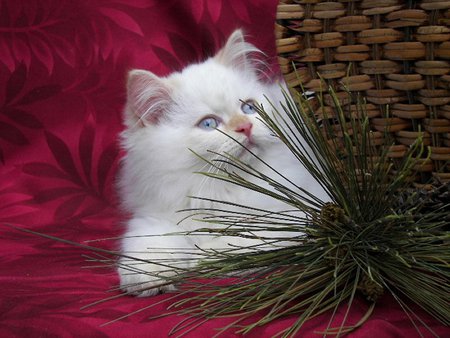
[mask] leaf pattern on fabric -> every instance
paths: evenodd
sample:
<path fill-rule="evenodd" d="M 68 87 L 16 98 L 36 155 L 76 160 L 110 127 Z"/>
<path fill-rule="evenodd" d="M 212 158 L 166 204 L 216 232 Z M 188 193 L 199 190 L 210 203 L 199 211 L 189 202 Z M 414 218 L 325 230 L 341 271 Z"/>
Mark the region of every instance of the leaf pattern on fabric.
<path fill-rule="evenodd" d="M 39 178 L 43 178 L 60 179 L 69 180 L 70 177 L 60 170 L 54 166 L 50 164 L 46 163 L 32 162 L 34 163 L 28 163 L 23 165 L 22 169 L 23 173 L 31 175 Z"/>
<path fill-rule="evenodd" d="M 223 5 L 221 1 L 216 2 L 212 1 L 206 1 L 205 0 L 208 11 L 213 23 L 217 23 L 219 20 L 221 12 L 222 6 Z"/>
<path fill-rule="evenodd" d="M 192 43 L 181 35 L 173 32 L 169 32 L 168 37 L 171 44 L 173 50 L 178 60 L 183 60 L 183 63 L 192 63 L 200 61 L 199 54 L 196 50 Z"/>
<path fill-rule="evenodd" d="M 53 73 L 55 65 L 60 61 L 71 67 L 76 67 L 79 61 L 84 60 L 87 64 L 91 64 L 98 58 L 107 58 L 114 48 L 116 53 L 123 49 L 123 44 L 114 43 L 110 32 L 120 33 L 125 32 L 143 37 L 144 35 L 139 23 L 123 8 L 116 8 L 107 5 L 114 5 L 114 1 L 100 5 L 95 2 L 43 1 L 29 0 L 31 1 L 7 1 L 2 8 L 3 14 L 0 18 L 0 47 L 0 60 L 10 71 L 14 71 L 16 63 L 23 63 L 29 68 L 32 62 L 40 63 L 49 74 Z M 116 1 L 127 8 L 146 8 L 144 3 L 131 4 L 127 2 Z M 106 43 L 106 48 L 100 48 Z"/>
<path fill-rule="evenodd" d="M 112 8 L 104 7 L 99 8 L 99 12 L 111 20 L 111 21 L 124 29 L 134 33 L 140 36 L 143 36 L 143 33 L 138 23 L 127 14 L 119 10 Z"/>
<path fill-rule="evenodd" d="M 115 166 L 118 158 L 118 151 L 115 144 L 111 145 L 100 151 L 99 159 L 94 156 L 95 132 L 93 122 L 89 122 L 81 130 L 78 142 L 78 157 L 74 155 L 75 151 L 58 136 L 49 132 L 44 133 L 48 148 L 56 164 L 34 162 L 24 164 L 22 169 L 25 174 L 41 181 L 48 180 L 54 181 L 56 179 L 60 180 L 58 187 L 46 188 L 36 191 L 31 204 L 41 205 L 53 201 L 57 202 L 54 212 L 54 218 L 59 221 L 81 216 L 88 217 L 100 212 L 109 206 L 113 204 L 113 199 L 105 195 L 105 185 L 111 172 Z"/>
<path fill-rule="evenodd" d="M 87 123 L 84 127 L 81 132 L 78 146 L 78 150 L 84 174 L 84 178 L 88 184 L 92 184 L 91 175 L 91 171 L 93 151 L 93 146 L 95 134 L 94 127 L 92 123 Z"/>
<path fill-rule="evenodd" d="M 151 47 L 153 48 L 154 52 L 156 55 L 167 68 L 176 71 L 182 70 L 182 66 L 178 59 L 167 50 L 163 48 L 156 46 Z"/>
<path fill-rule="evenodd" d="M 22 131 L 21 131 L 13 125 L 6 123 L 0 122 L 0 138 L 15 145 L 22 146 L 29 144 L 29 143 L 26 137 Z"/>
<path fill-rule="evenodd" d="M 7 1 L 2 8 L 3 15 L 0 21 L 0 29 L 9 34 L 4 34 L 0 35 L 0 46 L 2 47 L 5 58 L 0 59 L 10 70 L 14 70 L 14 65 L 18 62 L 23 63 L 29 67 L 33 58 L 44 66 L 48 72 L 52 73 L 54 65 L 54 60 L 50 35 L 44 34 L 60 23 L 60 21 L 54 17 L 59 12 L 47 4 L 39 8 L 41 15 L 37 15 L 37 5 L 35 1 L 26 2 L 18 1 Z"/>
<path fill-rule="evenodd" d="M 24 95 L 18 102 L 18 103 L 23 105 L 30 104 L 31 104 L 37 101 L 44 100 L 48 98 L 57 94 L 61 89 L 60 85 L 56 84 L 50 84 L 42 86 L 41 86 L 34 88 Z"/>
<path fill-rule="evenodd" d="M 24 127 L 35 129 L 39 129 L 43 128 L 43 126 L 41 122 L 33 115 L 32 114 L 20 109 L 15 108 L 11 108 L 7 107 L 9 108 L 5 108 L 5 114 L 6 116 L 17 124 L 21 125 Z"/>
<path fill-rule="evenodd" d="M 80 307 L 120 293 L 114 289 L 118 283 L 117 273 L 111 268 L 96 268 L 97 262 L 85 262 L 85 257 L 101 257 L 82 249 L 46 239 L 28 235 L 6 227 L 5 223 L 80 242 L 120 236 L 123 230 L 122 221 L 125 216 L 117 207 L 114 186 L 119 165 L 118 134 L 122 129 L 120 116 L 125 100 L 125 75 L 132 68 L 142 68 L 163 75 L 213 54 L 235 28 L 243 28 L 251 41 L 276 60 L 273 29 L 277 0 L 96 0 L 2 0 L 0 4 L 0 317 L 0 337 L 94 337 L 141 336 L 166 337 L 173 326 L 187 317 L 170 316 L 152 322 L 147 318 L 165 312 L 167 295 L 143 299 L 122 297 L 82 310 Z M 414 328 L 398 307 L 389 299 L 382 299 L 377 311 L 362 331 L 357 331 L 354 337 L 376 336 L 415 337 Z M 184 337 L 209 337 L 234 320 L 224 318 L 205 323 Z M 260 328 L 245 337 L 271 337 L 294 322 L 295 318 L 289 317 Z M 326 327 L 328 315 L 321 315 L 309 322 L 303 337 L 314 337 Z M 153 304 L 151 309 L 107 326 L 101 324 Z M 425 322 L 441 336 L 447 336 L 447 329 L 424 315 Z M 117 242 L 100 240 L 91 244 L 108 249 L 118 250 Z M 366 306 L 360 301 L 360 312 L 348 314 L 355 324 Z M 337 315 L 346 315 L 343 307 Z M 238 337 L 229 332 L 226 337 Z"/>
<path fill-rule="evenodd" d="M 248 11 L 248 7 L 241 1 L 229 1 L 230 5 L 233 9 L 233 10 L 237 17 L 241 19 L 243 21 L 249 23 L 251 22 L 250 15 Z"/>
<path fill-rule="evenodd" d="M 17 107 L 17 103 L 19 95 L 23 88 L 26 81 L 27 72 L 24 65 L 20 64 L 15 71 L 11 73 L 10 77 L 6 80 L 4 102 L 1 106 L 0 113 L 2 118 L 0 121 L 0 140 L 19 146 L 23 146 L 29 144 L 28 140 L 25 134 L 17 125 L 30 128 L 35 128 L 39 129 L 43 126 L 36 117 L 29 113 Z M 0 150 L 0 161 L 4 162 L 3 153 Z"/>
<path fill-rule="evenodd" d="M 70 178 L 73 183 L 81 185 L 82 181 L 80 176 L 75 165 L 73 158 L 68 146 L 57 136 L 49 132 L 45 132 L 45 137 L 49 148 L 59 166 Z"/>
<path fill-rule="evenodd" d="M 6 85 L 5 102 L 7 104 L 19 93 L 21 92 L 25 83 L 27 76 L 27 72 L 26 68 L 22 62 L 11 74 L 11 75 L 7 81 Z"/>
<path fill-rule="evenodd" d="M 23 62 L 10 75 L 6 82 L 5 89 L 4 101 L 1 106 L 0 115 L 3 118 L 0 121 L 0 139 L 14 145 L 21 146 L 29 144 L 26 134 L 21 128 L 42 129 L 43 125 L 39 119 L 33 114 L 26 110 L 26 106 L 39 101 L 45 100 L 55 95 L 60 92 L 60 85 L 47 85 L 35 87 L 27 92 L 23 93 L 27 77 L 27 70 Z M 4 162 L 2 155 L 0 161 Z"/>

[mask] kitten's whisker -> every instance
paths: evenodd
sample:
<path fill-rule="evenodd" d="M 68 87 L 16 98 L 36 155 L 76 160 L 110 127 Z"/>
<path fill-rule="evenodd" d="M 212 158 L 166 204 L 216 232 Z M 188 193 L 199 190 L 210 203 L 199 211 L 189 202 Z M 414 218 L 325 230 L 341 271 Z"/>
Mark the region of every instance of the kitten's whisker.
<path fill-rule="evenodd" d="M 215 183 L 215 180 L 210 180 L 208 176 L 204 175 L 201 180 L 198 186 L 197 193 L 194 195 L 203 196 L 203 192 L 207 186 L 208 183 L 210 188 L 210 190 Z M 218 169 L 208 163 L 206 163 L 202 168 L 201 170 L 209 174 L 214 172 L 215 174 Z"/>

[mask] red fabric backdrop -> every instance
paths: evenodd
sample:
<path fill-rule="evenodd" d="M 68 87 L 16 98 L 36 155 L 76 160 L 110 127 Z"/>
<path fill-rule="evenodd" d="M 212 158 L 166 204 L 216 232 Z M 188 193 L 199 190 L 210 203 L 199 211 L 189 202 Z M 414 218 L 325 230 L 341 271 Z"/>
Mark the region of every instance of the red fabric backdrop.
<path fill-rule="evenodd" d="M 2 0 L 0 8 L 0 222 L 31 229 L 78 242 L 120 235 L 121 216 L 117 210 L 113 185 L 120 154 L 117 147 L 117 135 L 121 128 L 121 111 L 124 101 L 125 73 L 132 68 L 144 68 L 163 75 L 214 53 L 234 28 L 243 27 L 250 36 L 250 40 L 275 60 L 273 29 L 277 0 L 271 0 L 109 0 Z M 27 234 L 0 225 L 0 337 L 7 337 L 165 337 L 173 326 L 183 318 L 174 316 L 150 321 L 146 318 L 163 312 L 166 305 L 161 304 L 105 327 L 100 325 L 132 311 L 154 304 L 169 296 L 165 295 L 143 299 L 124 297 L 83 310 L 79 308 L 120 292 L 108 290 L 117 285 L 118 279 L 113 269 L 84 269 L 86 250 Z M 411 337 L 418 336 L 412 324 L 392 299 L 386 296 L 364 327 L 352 333 L 350 337 Z M 232 320 L 222 319 L 208 322 L 187 335 L 193 337 L 209 337 Z M 249 337 L 270 336 L 293 322 L 294 318 L 286 318 L 255 330 Z M 309 321 L 299 336 L 316 337 L 316 332 L 326 327 L 328 314 Z M 367 308 L 364 300 L 358 300 L 349 320 L 355 324 Z M 425 322 L 442 337 L 450 332 L 424 314 Z M 113 250 L 114 240 L 95 244 Z M 424 336 L 432 336 L 422 328 Z"/>

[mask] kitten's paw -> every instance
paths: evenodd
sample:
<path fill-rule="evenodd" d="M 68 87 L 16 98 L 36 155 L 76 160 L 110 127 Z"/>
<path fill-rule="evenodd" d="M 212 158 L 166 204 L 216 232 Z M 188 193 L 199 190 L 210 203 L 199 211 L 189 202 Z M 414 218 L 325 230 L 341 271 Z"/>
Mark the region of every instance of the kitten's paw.
<path fill-rule="evenodd" d="M 145 297 L 176 290 L 175 286 L 171 284 L 165 284 L 165 280 L 160 278 L 155 277 L 148 272 L 140 272 L 130 271 L 127 269 L 119 268 L 120 282 L 120 289 L 124 292 L 132 295 L 141 297 Z"/>
<path fill-rule="evenodd" d="M 176 290 L 176 286 L 171 283 L 174 279 L 170 278 L 178 274 L 181 268 L 186 268 L 190 266 L 190 264 L 184 263 L 168 263 L 166 264 L 175 266 L 172 268 L 160 265 L 150 262 L 155 262 L 162 261 L 169 262 L 174 260 L 173 255 L 168 254 L 166 255 L 159 255 L 156 258 L 155 255 L 144 257 L 141 254 L 136 260 L 129 258 L 121 258 L 119 262 L 119 266 L 118 270 L 120 278 L 120 286 L 121 290 L 129 294 L 141 297 L 151 296 L 156 294 L 174 291 Z"/>
<path fill-rule="evenodd" d="M 175 233 L 180 232 L 180 228 L 163 219 L 149 217 L 145 218 L 137 218 L 131 219 L 128 225 L 128 230 L 122 240 L 122 250 L 123 256 L 119 259 L 118 266 L 118 270 L 120 277 L 120 286 L 122 290 L 130 294 L 141 296 L 148 296 L 163 292 L 176 290 L 175 286 L 171 283 L 175 279 L 173 277 L 181 273 L 195 264 L 195 254 L 196 250 L 194 245 L 185 235 L 175 235 Z"/>

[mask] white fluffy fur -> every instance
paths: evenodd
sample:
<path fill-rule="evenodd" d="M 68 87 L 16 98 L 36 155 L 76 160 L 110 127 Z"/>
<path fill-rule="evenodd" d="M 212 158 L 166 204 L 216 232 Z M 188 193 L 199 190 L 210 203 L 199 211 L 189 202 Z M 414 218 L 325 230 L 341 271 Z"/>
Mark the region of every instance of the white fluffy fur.
<path fill-rule="evenodd" d="M 146 287 L 159 283 L 157 273 L 163 279 L 167 269 L 164 263 L 177 261 L 179 267 L 188 267 L 193 262 L 185 259 L 194 256 L 181 252 L 195 249 L 195 245 L 205 248 L 225 248 L 230 240 L 234 246 L 247 244 L 234 238 L 216 238 L 196 236 L 164 236 L 164 234 L 192 230 L 202 226 L 190 219 L 178 224 L 185 215 L 176 212 L 181 209 L 201 207 L 215 207 L 212 203 L 191 199 L 186 196 L 198 196 L 250 205 L 267 210 L 283 210 L 288 208 L 263 195 L 193 173 L 195 172 L 213 170 L 191 153 L 190 148 L 203 157 L 211 158 L 210 150 L 230 153 L 252 162 L 255 167 L 270 174 L 269 170 L 253 158 L 227 136 L 215 130 L 204 130 L 197 125 L 204 116 L 215 115 L 223 121 L 218 128 L 246 145 L 249 141 L 245 134 L 237 131 L 236 124 L 250 121 L 253 125 L 251 135 L 252 141 L 251 150 L 304 188 L 322 198 L 326 198 L 326 194 L 291 154 L 258 118 L 257 114 L 245 115 L 241 110 L 241 100 L 254 100 L 269 108 L 265 94 L 275 101 L 281 99 L 279 85 L 268 85 L 260 82 L 252 54 L 259 51 L 254 46 L 244 41 L 242 32 L 238 30 L 232 34 L 224 48 L 215 56 L 200 64 L 192 65 L 163 79 L 141 69 L 130 72 L 128 84 L 128 99 L 125 115 L 126 130 L 122 133 L 122 145 L 126 152 L 119 181 L 121 195 L 124 207 L 132 214 L 122 241 L 123 254 L 145 260 L 126 267 L 131 261 L 126 258 L 121 258 L 119 269 L 122 289 L 133 294 L 150 295 L 159 291 L 170 290 L 172 286 L 162 286 L 157 289 L 141 291 Z"/>

